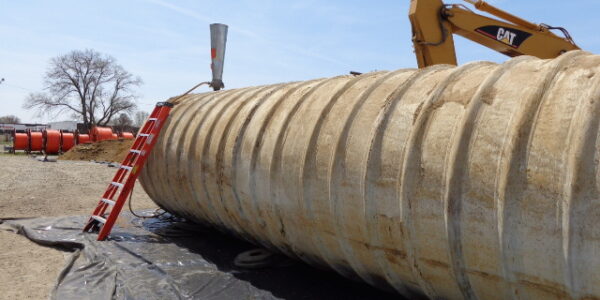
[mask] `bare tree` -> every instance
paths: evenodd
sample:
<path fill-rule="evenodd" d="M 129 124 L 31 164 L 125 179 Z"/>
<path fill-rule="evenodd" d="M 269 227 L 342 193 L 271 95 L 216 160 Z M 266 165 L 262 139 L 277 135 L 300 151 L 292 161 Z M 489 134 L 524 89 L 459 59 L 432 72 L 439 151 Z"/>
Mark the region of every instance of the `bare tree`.
<path fill-rule="evenodd" d="M 126 114 L 125 113 L 121 113 L 112 123 L 114 129 L 121 132 L 125 131 L 129 131 L 132 126 L 133 122 L 130 117 Z"/>
<path fill-rule="evenodd" d="M 16 116 L 12 115 L 8 115 L 0 117 L 0 123 L 11 124 L 19 124 L 21 123 L 20 119 Z"/>
<path fill-rule="evenodd" d="M 141 128 L 146 120 L 149 116 L 149 113 L 145 111 L 140 111 L 142 110 L 138 111 L 137 111 L 134 116 L 134 126 L 140 128 Z"/>
<path fill-rule="evenodd" d="M 95 125 L 104 126 L 120 113 L 132 112 L 136 108 L 134 88 L 142 84 L 142 80 L 128 72 L 111 57 L 89 49 L 82 51 L 76 50 L 64 55 L 52 59 L 44 79 L 44 92 L 29 94 L 24 107 L 28 109 L 37 109 L 40 114 L 55 112 L 59 113 L 70 111 L 79 116 L 88 129 Z"/>

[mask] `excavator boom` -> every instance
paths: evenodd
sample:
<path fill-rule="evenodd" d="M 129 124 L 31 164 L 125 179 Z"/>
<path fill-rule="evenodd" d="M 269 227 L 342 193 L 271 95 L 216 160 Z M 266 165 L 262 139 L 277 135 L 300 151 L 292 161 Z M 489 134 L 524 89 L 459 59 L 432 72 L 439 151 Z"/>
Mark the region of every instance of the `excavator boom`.
<path fill-rule="evenodd" d="M 482 45 L 511 57 L 523 55 L 530 55 L 542 58 L 555 58 L 568 51 L 579 49 L 565 29 L 541 24 L 535 24 L 492 6 L 484 1 L 466 0 L 478 9 L 490 13 L 500 19 L 495 19 L 480 15 L 460 4 L 445 5 L 441 0 L 411 0 L 411 6 L 409 16 L 412 25 L 413 35 L 413 41 L 419 67 L 421 68 L 437 64 L 457 65 L 456 52 L 453 39 L 453 34 L 457 34 Z M 561 37 L 550 31 L 554 29 L 561 30 L 566 37 Z"/>

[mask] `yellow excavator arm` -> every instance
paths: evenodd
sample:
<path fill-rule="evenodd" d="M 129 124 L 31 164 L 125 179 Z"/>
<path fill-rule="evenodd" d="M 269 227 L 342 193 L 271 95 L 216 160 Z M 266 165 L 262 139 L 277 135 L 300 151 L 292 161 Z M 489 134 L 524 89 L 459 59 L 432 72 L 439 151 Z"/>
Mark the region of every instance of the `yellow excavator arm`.
<path fill-rule="evenodd" d="M 564 28 L 532 23 L 495 7 L 482 0 L 463 0 L 472 4 L 479 10 L 484 11 L 502 20 L 499 20 L 480 15 L 461 4 L 446 5 L 440 0 L 411 0 L 411 4 L 409 16 L 412 26 L 414 46 L 419 68 L 440 64 L 457 65 L 456 51 L 452 34 L 457 34 L 482 45 L 511 57 L 523 55 L 529 55 L 541 58 L 555 58 L 568 51 L 580 49 L 575 43 L 569 34 Z M 550 30 L 559 30 L 564 34 L 564 38 L 555 34 Z"/>

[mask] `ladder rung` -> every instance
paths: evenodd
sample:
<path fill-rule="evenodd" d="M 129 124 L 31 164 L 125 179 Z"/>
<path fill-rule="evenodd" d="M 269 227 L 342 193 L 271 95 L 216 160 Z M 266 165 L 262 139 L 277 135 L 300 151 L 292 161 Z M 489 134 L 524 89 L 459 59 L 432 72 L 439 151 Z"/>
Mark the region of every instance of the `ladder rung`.
<path fill-rule="evenodd" d="M 91 217 L 95 220 L 104 224 L 106 223 L 106 219 L 103 218 L 99 216 L 94 215 Z"/>
<path fill-rule="evenodd" d="M 121 183 L 115 182 L 111 182 L 112 185 L 117 187 L 122 188 L 124 185 Z"/>
<path fill-rule="evenodd" d="M 103 198 L 102 197 L 101 201 L 107 204 L 114 206 L 116 202 L 112 200 Z"/>
<path fill-rule="evenodd" d="M 133 146 L 129 153 L 119 166 L 114 178 L 108 187 L 84 228 L 84 232 L 89 232 L 100 228 L 97 239 L 99 241 L 105 240 L 109 235 L 119 214 L 122 209 L 123 202 L 118 202 L 120 196 L 124 196 L 130 193 L 140 172 L 135 172 L 140 170 L 144 165 L 148 155 L 152 150 L 168 115 L 174 104 L 166 102 L 159 102 L 156 106 L 150 116 L 143 125 L 143 129 L 137 135 Z M 108 205 L 112 206 L 108 215 L 104 213 Z M 119 193 L 118 198 L 113 198 L 117 193 Z M 140 156 L 134 156 L 130 153 L 135 153 Z M 139 138 L 145 138 L 140 141 Z"/>
<path fill-rule="evenodd" d="M 129 171 L 133 170 L 132 169 L 132 167 L 130 166 L 121 165 L 120 167 L 121 169 L 125 169 Z"/>

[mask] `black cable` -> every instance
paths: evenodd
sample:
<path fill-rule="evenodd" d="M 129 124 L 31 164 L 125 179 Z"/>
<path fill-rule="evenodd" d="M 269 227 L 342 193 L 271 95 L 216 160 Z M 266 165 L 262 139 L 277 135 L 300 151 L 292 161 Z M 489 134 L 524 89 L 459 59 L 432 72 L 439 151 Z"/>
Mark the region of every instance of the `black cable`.
<path fill-rule="evenodd" d="M 558 30 L 562 32 L 565 38 L 566 39 L 572 44 L 575 46 L 577 46 L 577 45 L 574 40 L 570 34 L 568 30 L 563 27 L 558 27 L 552 26 L 543 23 L 539 25 L 546 28 L 549 30 Z"/>
<path fill-rule="evenodd" d="M 149 216 L 145 216 L 139 215 L 134 212 L 132 208 L 132 197 L 134 189 L 134 186 L 132 186 L 132 188 L 131 192 L 129 196 L 128 205 L 130 213 L 136 217 L 146 219 L 152 218 L 156 218 L 161 216 L 167 213 L 168 212 L 164 211 L 160 213 L 158 211 L 162 209 L 158 208 L 157 208 L 154 213 L 154 214 Z"/>
<path fill-rule="evenodd" d="M 167 211 L 164 211 L 160 213 L 157 211 L 161 210 L 160 208 L 156 209 L 154 214 L 149 216 L 145 216 L 139 215 L 134 212 L 132 208 L 132 197 L 135 185 L 133 185 L 132 188 L 131 192 L 129 196 L 128 205 L 130 213 L 136 217 L 141 218 L 147 219 L 148 218 L 156 218 L 161 216 L 167 213 Z M 200 86 L 206 84 L 210 86 L 212 82 L 201 82 L 196 85 L 187 91 L 183 94 L 174 98 L 169 101 L 170 102 L 175 104 L 174 102 L 187 95 Z"/>

